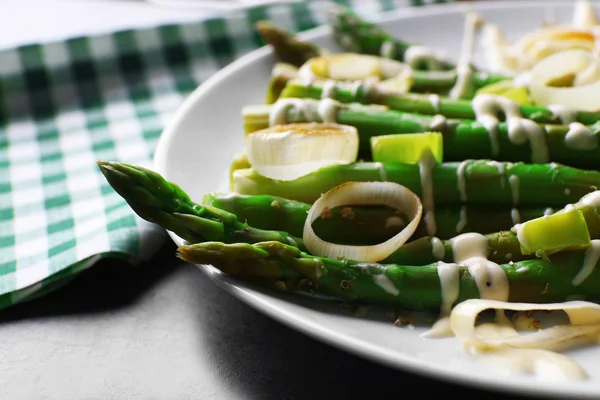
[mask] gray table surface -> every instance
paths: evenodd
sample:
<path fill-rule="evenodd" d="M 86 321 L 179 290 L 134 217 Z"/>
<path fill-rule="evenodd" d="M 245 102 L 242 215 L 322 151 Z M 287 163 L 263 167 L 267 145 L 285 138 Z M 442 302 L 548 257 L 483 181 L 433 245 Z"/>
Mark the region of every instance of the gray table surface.
<path fill-rule="evenodd" d="M 330 399 L 389 398 L 391 393 L 401 396 L 408 393 L 457 395 L 461 398 L 521 399 L 433 380 L 407 372 L 384 367 L 341 351 L 299 333 L 261 314 L 222 290 L 195 267 L 176 259 L 174 245 L 168 241 L 150 262 L 135 267 L 116 260 L 103 261 L 78 276 L 71 284 L 45 297 L 0 311 L 0 399 L 20 400 L 89 399 Z"/>

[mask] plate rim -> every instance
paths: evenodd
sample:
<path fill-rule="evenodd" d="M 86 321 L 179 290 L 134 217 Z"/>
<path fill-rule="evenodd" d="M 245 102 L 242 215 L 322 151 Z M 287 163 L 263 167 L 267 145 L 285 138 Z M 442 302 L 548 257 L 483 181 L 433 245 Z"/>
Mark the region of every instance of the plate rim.
<path fill-rule="evenodd" d="M 587 390 L 576 390 L 570 385 L 566 386 L 544 381 L 533 380 L 534 384 L 526 384 L 520 381 L 506 387 L 504 376 L 499 379 L 489 375 L 472 378 L 465 374 L 396 352 L 393 357 L 376 345 L 366 341 L 350 337 L 297 316 L 279 308 L 251 293 L 257 289 L 248 287 L 245 283 L 223 275 L 214 273 L 217 269 L 209 265 L 193 264 L 220 287 L 249 306 L 286 326 L 338 349 L 397 370 L 410 372 L 431 379 L 439 380 L 449 384 L 460 385 L 482 390 L 521 395 L 534 395 L 538 397 L 553 398 L 576 395 L 580 398 L 599 398 L 600 390 L 595 394 Z M 264 57 L 272 56 L 273 52 L 268 46 L 263 46 L 247 53 L 217 71 L 190 93 L 180 105 L 166 125 L 158 140 L 152 161 L 152 165 L 155 171 L 164 175 L 167 169 L 169 147 L 176 136 L 180 120 L 193 108 L 198 101 L 234 72 Z M 526 8 L 540 5 L 539 1 L 529 0 L 517 3 L 507 0 L 494 0 L 485 2 L 453 3 L 437 4 L 426 7 L 412 7 L 400 8 L 380 13 L 377 22 L 386 22 L 411 18 L 455 13 L 468 10 L 511 9 Z M 319 26 L 297 34 L 301 39 L 309 41 L 330 34 L 331 30 L 328 26 Z M 574 5 L 570 0 L 550 0 L 545 4 L 551 6 Z M 171 231 L 167 231 L 170 238 L 178 245 L 183 244 L 183 240 Z M 542 391 L 534 386 L 542 382 L 547 387 Z M 271 295 L 268 291 L 257 290 L 262 294 Z M 600 3 L 591 3 L 597 7 Z"/>

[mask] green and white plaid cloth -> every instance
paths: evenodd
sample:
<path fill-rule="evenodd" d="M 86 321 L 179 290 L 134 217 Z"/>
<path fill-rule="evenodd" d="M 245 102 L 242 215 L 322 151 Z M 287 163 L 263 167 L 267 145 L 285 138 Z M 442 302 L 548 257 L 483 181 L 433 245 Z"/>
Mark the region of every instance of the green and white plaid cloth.
<path fill-rule="evenodd" d="M 175 110 L 187 95 L 216 71 L 245 53 L 263 45 L 252 26 L 259 20 L 269 19 L 289 30 L 301 31 L 324 23 L 324 10 L 331 2 L 320 1 L 250 8 L 224 17 L 191 24 L 162 26 L 148 29 L 129 30 L 101 36 L 74 38 L 63 42 L 27 46 L 0 52 L 0 308 L 44 294 L 62 285 L 77 273 L 106 257 L 124 258 L 134 263 L 150 258 L 166 237 L 164 230 L 137 217 L 107 183 L 96 165 L 97 160 L 121 161 L 149 167 L 157 139 Z M 349 6 L 366 16 L 398 7 L 439 3 L 445 0 L 357 0 L 335 2 Z"/>

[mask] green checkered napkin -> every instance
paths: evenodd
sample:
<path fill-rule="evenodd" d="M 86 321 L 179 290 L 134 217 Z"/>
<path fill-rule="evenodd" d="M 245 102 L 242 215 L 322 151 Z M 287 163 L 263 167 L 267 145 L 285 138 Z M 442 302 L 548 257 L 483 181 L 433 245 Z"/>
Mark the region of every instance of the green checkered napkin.
<path fill-rule="evenodd" d="M 151 257 L 166 237 L 164 230 L 137 217 L 105 181 L 95 163 L 99 159 L 121 161 L 150 167 L 157 138 L 184 97 L 216 71 L 245 53 L 259 47 L 262 43 L 252 27 L 255 22 L 267 18 L 291 31 L 300 31 L 324 23 L 324 9 L 330 2 L 321 1 L 252 8 L 221 18 L 190 24 L 126 31 L 100 36 L 76 38 L 63 42 L 28 46 L 0 52 L 0 308 L 47 293 L 65 283 L 78 272 L 106 257 L 124 258 L 134 263 Z M 430 0 L 355 0 L 337 1 L 365 15 L 403 6 L 443 2 Z"/>

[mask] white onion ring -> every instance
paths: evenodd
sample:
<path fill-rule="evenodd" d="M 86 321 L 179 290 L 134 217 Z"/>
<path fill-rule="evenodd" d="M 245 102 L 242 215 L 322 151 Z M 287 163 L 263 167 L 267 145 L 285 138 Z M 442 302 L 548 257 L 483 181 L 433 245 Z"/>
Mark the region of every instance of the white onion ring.
<path fill-rule="evenodd" d="M 423 208 L 419 197 L 407 188 L 396 183 L 388 182 L 346 182 L 328 191 L 315 201 L 308 213 L 303 232 L 304 244 L 311 254 L 320 256 L 336 258 L 341 257 L 357 261 L 368 262 L 377 262 L 386 258 L 404 244 L 414 233 L 422 217 Z M 384 205 L 398 209 L 412 219 L 402 231 L 386 241 L 376 245 L 362 246 L 351 246 L 331 243 L 323 240 L 316 235 L 312 227 L 313 222 L 317 219 L 326 208 L 332 209 L 344 205 Z"/>
<path fill-rule="evenodd" d="M 389 91 L 400 93 L 408 93 L 413 83 L 413 69 L 407 64 L 391 59 L 370 55 L 351 53 L 338 53 L 311 58 L 299 68 L 298 75 L 302 80 L 310 82 L 314 80 L 333 80 L 347 82 L 358 82 L 363 81 L 369 89 Z"/>
<path fill-rule="evenodd" d="M 549 87 L 546 82 L 569 73 L 580 73 L 594 65 L 599 66 L 600 60 L 587 50 L 569 50 L 553 54 L 543 59 L 531 69 L 529 89 L 532 98 L 536 104 L 541 106 L 562 105 L 576 110 L 587 111 L 598 111 L 600 107 L 600 80 L 592 77 L 593 81 L 582 85 L 571 87 Z"/>

